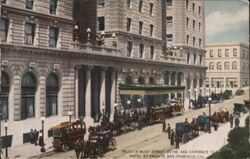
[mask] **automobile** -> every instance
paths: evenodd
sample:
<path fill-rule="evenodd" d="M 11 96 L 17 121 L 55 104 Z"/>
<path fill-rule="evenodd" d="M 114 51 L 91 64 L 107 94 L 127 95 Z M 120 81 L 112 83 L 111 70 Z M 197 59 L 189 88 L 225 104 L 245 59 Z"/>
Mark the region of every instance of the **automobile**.
<path fill-rule="evenodd" d="M 246 113 L 247 111 L 245 105 L 245 104 L 238 103 L 234 103 L 234 114 L 241 113 Z"/>
<path fill-rule="evenodd" d="M 233 97 L 233 93 L 232 90 L 225 90 L 222 95 L 223 97 L 223 99 L 229 99 Z"/>
<path fill-rule="evenodd" d="M 174 116 L 179 115 L 183 115 L 184 113 L 184 109 L 183 102 L 181 101 L 174 100 L 170 100 L 170 106 L 172 109 L 172 113 Z"/>
<path fill-rule="evenodd" d="M 166 111 L 165 107 L 152 107 L 150 110 L 150 124 L 154 123 L 159 122 L 165 119 L 165 109 Z"/>
<path fill-rule="evenodd" d="M 191 130 L 190 125 L 189 127 L 186 123 L 182 122 L 178 122 L 180 123 L 176 123 L 176 135 L 181 138 L 183 137 L 184 133 L 188 133 L 192 131 Z"/>
<path fill-rule="evenodd" d="M 53 142 L 52 142 L 54 150 L 57 151 L 57 150 L 61 150 L 65 152 L 74 147 L 75 142 L 79 139 L 84 139 L 84 136 L 86 132 L 86 126 L 85 122 L 78 120 L 74 122 L 64 122 L 58 125 L 56 125 L 52 127 L 51 128 L 53 132 Z"/>
<path fill-rule="evenodd" d="M 204 115 L 199 115 L 197 119 L 197 123 L 200 131 L 201 130 L 206 131 L 208 128 L 209 121 L 209 117 Z"/>
<path fill-rule="evenodd" d="M 235 93 L 236 96 L 240 95 L 244 95 L 245 93 L 246 92 L 242 89 L 238 89 Z"/>

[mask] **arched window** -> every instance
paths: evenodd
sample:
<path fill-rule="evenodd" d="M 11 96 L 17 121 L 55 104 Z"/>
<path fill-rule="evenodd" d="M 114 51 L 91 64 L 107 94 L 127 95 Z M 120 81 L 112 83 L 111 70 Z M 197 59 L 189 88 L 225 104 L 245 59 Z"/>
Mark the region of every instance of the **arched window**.
<path fill-rule="evenodd" d="M 145 82 L 145 81 L 143 77 L 139 77 L 138 80 L 138 84 L 144 84 Z"/>
<path fill-rule="evenodd" d="M 36 83 L 36 78 L 33 73 L 28 72 L 24 74 L 22 78 L 21 85 L 21 119 L 25 119 L 34 117 L 35 115 L 35 96 L 37 81 Z"/>
<path fill-rule="evenodd" d="M 170 79 L 168 78 L 170 78 L 169 73 L 170 72 L 166 72 L 164 75 L 164 84 L 169 85 L 169 83 Z"/>
<path fill-rule="evenodd" d="M 172 72 L 171 77 L 171 85 L 175 85 L 176 77 L 176 73 L 174 72 Z"/>
<path fill-rule="evenodd" d="M 230 68 L 230 63 L 229 62 L 225 62 L 224 67 L 225 70 L 229 70 Z"/>
<path fill-rule="evenodd" d="M 221 70 L 222 68 L 222 64 L 223 63 L 219 62 L 217 64 L 217 70 Z"/>
<path fill-rule="evenodd" d="M 127 76 L 125 80 L 125 84 L 132 84 L 133 82 L 133 80 L 131 76 Z"/>
<path fill-rule="evenodd" d="M 179 72 L 177 78 L 177 86 L 181 86 L 182 74 L 183 73 Z"/>
<path fill-rule="evenodd" d="M 209 64 L 209 70 L 214 70 L 214 64 L 215 63 L 211 62 Z"/>
<path fill-rule="evenodd" d="M 232 69 L 235 70 L 237 69 L 237 62 L 233 62 L 232 65 Z"/>
<path fill-rule="evenodd" d="M 6 73 L 2 71 L 1 74 L 1 84 L 0 99 L 0 106 L 1 106 L 0 110 L 1 116 L 1 120 L 4 119 L 8 119 L 8 103 L 9 89 L 10 91 L 9 86 L 10 88 L 9 83 L 9 77 Z"/>
<path fill-rule="evenodd" d="M 149 84 L 156 84 L 156 82 L 154 78 L 152 77 L 150 77 L 149 80 Z"/>
<path fill-rule="evenodd" d="M 52 73 L 47 77 L 46 84 L 46 115 L 47 117 L 57 115 L 58 113 L 58 93 L 59 89 L 58 78 L 56 74 Z"/>

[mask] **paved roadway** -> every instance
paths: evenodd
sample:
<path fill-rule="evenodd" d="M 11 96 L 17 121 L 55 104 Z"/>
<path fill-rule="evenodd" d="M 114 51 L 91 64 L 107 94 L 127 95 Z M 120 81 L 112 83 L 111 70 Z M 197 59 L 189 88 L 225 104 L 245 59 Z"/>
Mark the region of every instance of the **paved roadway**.
<path fill-rule="evenodd" d="M 164 154 L 168 150 L 175 148 L 170 145 L 170 141 L 167 138 L 167 134 L 162 132 L 162 124 L 157 124 L 152 126 L 146 127 L 139 131 L 135 131 L 116 137 L 117 147 L 116 151 L 112 151 L 105 154 L 104 158 L 156 158 L 158 157 L 163 158 Z M 218 111 L 222 108 L 222 109 L 226 109 L 230 111 L 230 113 L 233 112 L 233 103 L 237 102 L 239 103 L 243 103 L 243 100 L 249 99 L 249 91 L 245 91 L 248 92 L 242 96 L 235 96 L 235 99 L 226 100 L 222 103 L 212 104 L 211 108 L 211 112 Z M 176 122 L 183 122 L 187 117 L 190 122 L 192 118 L 196 117 L 204 112 L 208 114 L 209 110 L 208 106 L 202 109 L 192 110 L 188 110 L 184 115 L 169 119 L 166 119 L 166 123 L 170 123 L 171 127 L 174 127 Z M 75 154 L 73 150 L 65 153 L 61 152 L 53 153 L 49 155 L 42 157 L 47 158 L 75 158 Z"/>

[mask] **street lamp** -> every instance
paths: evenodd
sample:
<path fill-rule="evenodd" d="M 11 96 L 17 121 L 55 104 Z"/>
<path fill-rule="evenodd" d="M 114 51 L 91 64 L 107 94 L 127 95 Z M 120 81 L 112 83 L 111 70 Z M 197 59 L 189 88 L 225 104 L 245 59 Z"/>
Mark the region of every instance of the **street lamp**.
<path fill-rule="evenodd" d="M 6 140 L 7 141 L 7 135 L 8 125 L 7 121 L 6 119 L 4 124 L 5 132 L 5 138 L 6 136 L 5 142 Z M 5 158 L 8 159 L 8 147 L 6 143 L 8 143 L 6 142 L 5 145 L 6 146 L 5 149 Z"/>
<path fill-rule="evenodd" d="M 78 38 L 79 34 L 78 33 L 79 29 L 77 25 L 75 25 L 74 28 L 75 39 L 73 40 L 78 41 Z"/>
<path fill-rule="evenodd" d="M 69 121 L 70 123 L 71 121 L 71 117 L 73 114 L 73 112 L 72 111 L 68 111 Z"/>
<path fill-rule="evenodd" d="M 130 100 L 127 100 L 127 106 L 130 106 L 131 102 Z"/>
<path fill-rule="evenodd" d="M 141 98 L 138 98 L 137 101 L 139 104 L 140 102 L 139 107 L 141 107 Z"/>
<path fill-rule="evenodd" d="M 208 130 L 210 134 L 211 132 L 211 101 L 212 101 L 211 97 L 208 98 L 209 106 L 209 125 L 208 129 L 210 130 Z"/>
<path fill-rule="evenodd" d="M 39 151 L 44 152 L 45 152 L 44 144 L 45 146 L 44 141 L 44 124 L 45 118 L 42 114 L 41 120 L 42 128 L 42 141 L 40 147 L 41 145 L 41 150 Z"/>

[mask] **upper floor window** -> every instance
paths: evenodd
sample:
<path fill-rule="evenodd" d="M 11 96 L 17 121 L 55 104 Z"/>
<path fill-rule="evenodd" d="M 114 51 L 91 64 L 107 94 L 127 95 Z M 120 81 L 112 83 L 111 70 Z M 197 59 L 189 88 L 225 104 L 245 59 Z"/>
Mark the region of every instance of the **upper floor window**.
<path fill-rule="evenodd" d="M 166 6 L 172 6 L 172 0 L 166 0 Z"/>
<path fill-rule="evenodd" d="M 232 69 L 235 70 L 237 69 L 237 62 L 233 62 L 232 65 Z"/>
<path fill-rule="evenodd" d="M 190 53 L 187 53 L 187 62 L 189 65 L 190 59 Z"/>
<path fill-rule="evenodd" d="M 143 26 L 143 22 L 141 20 L 139 23 L 139 34 L 142 34 Z"/>
<path fill-rule="evenodd" d="M 214 70 L 214 63 L 212 62 L 209 63 L 209 68 L 210 70 Z"/>
<path fill-rule="evenodd" d="M 193 2 L 192 6 L 192 10 L 194 13 L 195 9 L 195 4 Z"/>
<path fill-rule="evenodd" d="M 187 46 L 189 43 L 189 35 L 187 35 Z"/>
<path fill-rule="evenodd" d="M 196 40 L 194 36 L 193 38 L 193 46 L 195 46 L 195 40 Z"/>
<path fill-rule="evenodd" d="M 57 0 L 50 0 L 50 14 L 56 14 L 57 4 Z"/>
<path fill-rule="evenodd" d="M 173 17 L 171 16 L 167 16 L 166 19 L 167 24 L 168 23 L 172 23 L 172 21 Z"/>
<path fill-rule="evenodd" d="M 203 58 L 201 54 L 200 57 L 200 64 L 202 64 Z"/>
<path fill-rule="evenodd" d="M 34 0 L 26 0 L 26 4 L 25 4 L 27 9 L 33 9 L 33 4 Z"/>
<path fill-rule="evenodd" d="M 144 53 L 144 44 L 140 44 L 139 47 L 139 57 L 142 58 Z"/>
<path fill-rule="evenodd" d="M 8 29 L 8 20 L 6 19 L 0 19 L 0 34 L 1 42 L 6 42 Z"/>
<path fill-rule="evenodd" d="M 154 46 L 150 46 L 150 59 L 153 59 L 154 57 Z"/>
<path fill-rule="evenodd" d="M 167 41 L 173 41 L 173 34 L 167 34 Z"/>
<path fill-rule="evenodd" d="M 201 23 L 199 21 L 199 31 L 201 31 Z"/>
<path fill-rule="evenodd" d="M 210 50 L 210 57 L 214 57 L 213 50 Z"/>
<path fill-rule="evenodd" d="M 194 64 L 196 64 L 196 58 L 197 60 L 196 56 L 198 55 L 194 54 Z"/>
<path fill-rule="evenodd" d="M 6 0 L 1 0 L 1 3 L 5 4 L 6 2 Z"/>
<path fill-rule="evenodd" d="M 201 47 L 202 41 L 203 40 L 199 39 L 199 47 Z"/>
<path fill-rule="evenodd" d="M 104 7 L 105 5 L 105 0 L 97 0 L 97 3 L 98 7 Z"/>
<path fill-rule="evenodd" d="M 131 0 L 127 0 L 127 7 L 130 8 L 131 8 Z"/>
<path fill-rule="evenodd" d="M 195 20 L 193 20 L 193 30 L 195 30 Z"/>
<path fill-rule="evenodd" d="M 127 18 L 127 31 L 130 31 L 131 27 L 131 23 L 132 19 L 131 18 Z"/>
<path fill-rule="evenodd" d="M 225 57 L 229 57 L 229 49 L 225 49 Z"/>
<path fill-rule="evenodd" d="M 27 23 L 25 25 L 25 40 L 24 38 L 25 44 L 32 45 L 33 45 L 35 34 L 35 24 Z"/>
<path fill-rule="evenodd" d="M 98 31 L 104 31 L 105 29 L 105 17 L 101 16 L 103 17 L 98 17 Z"/>
<path fill-rule="evenodd" d="M 143 0 L 139 0 L 139 11 L 141 14 L 143 5 Z"/>
<path fill-rule="evenodd" d="M 127 56 L 130 57 L 131 57 L 133 44 L 131 41 L 128 41 L 127 46 Z"/>
<path fill-rule="evenodd" d="M 189 0 L 186 0 L 186 10 L 188 10 L 189 2 Z"/>
<path fill-rule="evenodd" d="M 217 70 L 221 70 L 222 68 L 222 64 L 223 63 L 219 62 L 217 64 Z"/>
<path fill-rule="evenodd" d="M 245 58 L 245 50 L 243 48 L 242 53 L 243 51 L 242 57 Z"/>
<path fill-rule="evenodd" d="M 201 13 L 201 7 L 199 5 L 198 10 L 199 16 Z"/>
<path fill-rule="evenodd" d="M 152 17 L 153 13 L 153 8 L 154 4 L 152 3 L 150 3 L 150 14 Z"/>
<path fill-rule="evenodd" d="M 222 50 L 220 49 L 218 49 L 218 57 L 222 57 Z"/>
<path fill-rule="evenodd" d="M 186 21 L 186 28 L 188 28 L 189 22 L 189 18 L 187 16 Z"/>
<path fill-rule="evenodd" d="M 237 56 L 237 49 L 235 47 L 233 50 L 233 56 Z"/>
<path fill-rule="evenodd" d="M 49 33 L 49 47 L 53 47 L 53 48 L 57 47 L 57 43 L 59 34 L 59 28 L 51 27 L 50 26 Z"/>
<path fill-rule="evenodd" d="M 152 37 L 153 36 L 154 26 L 155 25 L 150 24 L 150 36 Z"/>
<path fill-rule="evenodd" d="M 224 67 L 225 70 L 229 70 L 230 68 L 230 63 L 229 62 L 225 62 Z"/>

